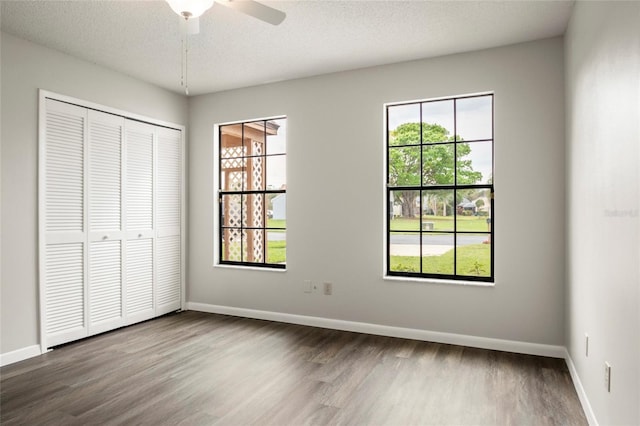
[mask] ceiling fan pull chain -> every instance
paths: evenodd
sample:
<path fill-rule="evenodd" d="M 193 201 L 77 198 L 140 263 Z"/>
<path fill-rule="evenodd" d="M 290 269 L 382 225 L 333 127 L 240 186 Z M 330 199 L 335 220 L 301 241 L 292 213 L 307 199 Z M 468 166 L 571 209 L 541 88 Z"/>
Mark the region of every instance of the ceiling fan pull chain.
<path fill-rule="evenodd" d="M 188 16 L 185 16 L 183 21 L 181 23 L 181 87 L 183 87 L 186 95 L 189 95 L 188 86 L 188 39 L 189 35 L 188 30 Z"/>
<path fill-rule="evenodd" d="M 184 81 L 185 93 L 188 97 L 189 94 L 188 83 L 188 63 L 189 41 L 189 37 L 188 33 L 186 34 L 185 35 L 185 48 L 184 75 Z"/>
<path fill-rule="evenodd" d="M 184 87 L 184 41 L 184 34 L 181 40 L 181 78 L 180 85 Z"/>

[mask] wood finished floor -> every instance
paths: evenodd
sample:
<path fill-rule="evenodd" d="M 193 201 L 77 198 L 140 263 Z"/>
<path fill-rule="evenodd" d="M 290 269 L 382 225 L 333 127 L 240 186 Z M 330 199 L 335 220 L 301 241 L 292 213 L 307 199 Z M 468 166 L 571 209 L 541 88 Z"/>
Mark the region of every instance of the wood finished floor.
<path fill-rule="evenodd" d="M 185 312 L 164 317 L 64 346 L 42 356 L 4 367 L 0 371 L 1 378 L 0 421 L 3 425 L 89 425 L 100 424 L 137 425 L 223 425 L 418 425 L 422 424 L 479 425 L 544 425 L 548 424 L 579 425 L 587 424 L 564 360 L 477 349 L 194 312 Z"/>

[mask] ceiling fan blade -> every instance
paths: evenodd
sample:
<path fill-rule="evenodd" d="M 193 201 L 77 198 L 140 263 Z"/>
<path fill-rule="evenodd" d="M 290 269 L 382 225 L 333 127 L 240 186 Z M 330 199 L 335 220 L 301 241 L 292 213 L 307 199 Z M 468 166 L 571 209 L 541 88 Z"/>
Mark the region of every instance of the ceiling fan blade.
<path fill-rule="evenodd" d="M 230 8 L 241 12 L 273 25 L 278 25 L 285 19 L 286 15 L 285 13 L 281 11 L 252 0 L 220 0 L 216 2 Z"/>

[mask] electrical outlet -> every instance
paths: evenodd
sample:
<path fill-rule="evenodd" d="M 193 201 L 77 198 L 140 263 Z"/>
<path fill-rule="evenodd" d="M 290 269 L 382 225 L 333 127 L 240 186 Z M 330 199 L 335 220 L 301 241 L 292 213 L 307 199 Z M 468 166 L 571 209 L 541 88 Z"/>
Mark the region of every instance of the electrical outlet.
<path fill-rule="evenodd" d="M 611 367 L 609 363 L 605 361 L 605 387 L 607 390 L 607 392 L 611 392 Z"/>
<path fill-rule="evenodd" d="M 313 293 L 318 293 L 320 290 L 320 286 L 319 284 L 314 282 L 314 283 L 311 284 L 312 292 Z"/>
<path fill-rule="evenodd" d="M 324 282 L 323 287 L 324 285 L 324 295 L 332 295 L 332 283 L 330 282 Z"/>
<path fill-rule="evenodd" d="M 586 332 L 585 334 L 585 356 L 588 357 L 589 355 L 589 336 Z"/>
<path fill-rule="evenodd" d="M 312 284 L 311 280 L 304 280 L 304 292 L 307 293 L 311 293 L 312 291 Z"/>

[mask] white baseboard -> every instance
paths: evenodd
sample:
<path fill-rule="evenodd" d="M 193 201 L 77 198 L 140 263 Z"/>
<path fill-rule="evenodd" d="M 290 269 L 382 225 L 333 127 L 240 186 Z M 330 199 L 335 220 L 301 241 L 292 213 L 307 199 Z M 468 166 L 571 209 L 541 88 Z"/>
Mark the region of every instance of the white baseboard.
<path fill-rule="evenodd" d="M 11 352 L 0 354 L 0 366 L 3 366 L 18 362 L 26 359 L 41 355 L 41 349 L 40 345 L 33 345 L 27 347 L 16 350 Z"/>
<path fill-rule="evenodd" d="M 570 373 L 573 382 L 584 412 L 590 426 L 597 426 L 599 425 L 596 418 L 584 388 L 579 377 L 577 370 L 569 353 L 565 348 L 565 355 L 564 357 Z"/>
<path fill-rule="evenodd" d="M 506 340 L 424 330 L 332 319 L 267 311 L 240 308 L 191 302 L 187 302 L 186 309 L 196 311 L 229 315 L 325 328 L 338 330 L 355 332 L 392 337 L 404 338 L 431 342 L 458 345 L 486 349 L 559 358 L 565 358 L 566 351 L 563 346 L 558 346 Z"/>

